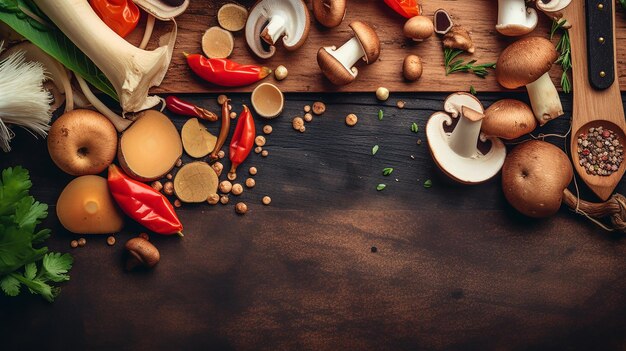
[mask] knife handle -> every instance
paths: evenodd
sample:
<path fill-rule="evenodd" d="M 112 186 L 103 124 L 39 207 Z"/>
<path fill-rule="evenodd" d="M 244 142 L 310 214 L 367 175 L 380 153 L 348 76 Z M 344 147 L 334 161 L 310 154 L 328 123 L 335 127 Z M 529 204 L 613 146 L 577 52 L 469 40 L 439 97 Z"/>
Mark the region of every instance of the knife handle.
<path fill-rule="evenodd" d="M 613 0 L 586 0 L 587 51 L 589 76 L 589 80 L 592 87 L 599 90 L 603 90 L 609 88 L 613 83 L 615 79 L 614 37 L 614 31 Z"/>

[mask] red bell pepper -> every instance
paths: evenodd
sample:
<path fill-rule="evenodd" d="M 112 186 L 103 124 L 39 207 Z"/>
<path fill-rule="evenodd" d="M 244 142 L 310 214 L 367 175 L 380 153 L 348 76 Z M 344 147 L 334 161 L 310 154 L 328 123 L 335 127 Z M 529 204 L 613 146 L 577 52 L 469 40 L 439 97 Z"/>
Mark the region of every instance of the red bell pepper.
<path fill-rule="evenodd" d="M 422 11 L 421 5 L 415 0 L 384 0 L 384 2 L 396 12 L 406 18 L 410 18 L 412 17 L 421 15 Z"/>
<path fill-rule="evenodd" d="M 254 141 L 256 136 L 254 120 L 250 111 L 246 105 L 243 105 L 243 110 L 239 117 L 231 142 L 230 147 L 229 157 L 231 161 L 231 168 L 230 173 L 235 173 L 238 166 L 245 161 L 254 145 Z"/>
<path fill-rule="evenodd" d="M 187 62 L 193 72 L 208 82 L 218 85 L 228 87 L 238 87 L 252 84 L 266 77 L 273 71 L 269 68 L 256 65 L 242 65 L 228 59 L 220 58 L 207 58 L 199 54 L 186 54 Z"/>
<path fill-rule="evenodd" d="M 126 37 L 129 33 L 133 31 L 139 22 L 140 14 L 138 7 L 130 0 L 89 0 L 90 4 L 98 16 L 115 32 L 122 37 Z"/>
<path fill-rule="evenodd" d="M 127 215 L 148 229 L 158 234 L 170 235 L 175 234 L 182 236 L 183 227 L 177 216 L 173 206 L 165 196 L 151 187 L 145 184 L 132 179 L 125 175 L 115 164 L 109 165 L 108 182 L 109 189 L 114 199 L 122 210 Z"/>

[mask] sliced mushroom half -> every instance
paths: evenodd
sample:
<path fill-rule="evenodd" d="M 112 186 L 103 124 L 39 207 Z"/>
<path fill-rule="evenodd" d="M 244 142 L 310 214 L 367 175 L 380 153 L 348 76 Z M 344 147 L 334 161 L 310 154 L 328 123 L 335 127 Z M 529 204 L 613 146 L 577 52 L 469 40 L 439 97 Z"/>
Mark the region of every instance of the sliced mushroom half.
<path fill-rule="evenodd" d="M 511 36 L 519 36 L 527 34 L 533 31 L 537 25 L 538 21 L 537 13 L 535 9 L 526 7 L 526 0 L 498 0 L 498 22 L 496 25 L 496 30 L 504 35 Z"/>
<path fill-rule="evenodd" d="M 284 46 L 287 50 L 292 51 L 296 50 L 302 46 L 308 37 L 310 22 L 308 10 L 305 3 L 301 0 L 260 0 L 253 7 L 250 12 L 246 23 L 245 34 L 247 43 L 254 54 L 261 58 L 266 59 L 272 57 L 275 52 L 275 45 L 281 37 Z"/>
<path fill-rule="evenodd" d="M 456 93 L 449 96 L 444 103 L 444 112 L 437 112 L 430 117 L 426 127 L 426 133 L 431 154 L 435 162 L 442 171 L 456 181 L 467 184 L 475 184 L 483 182 L 493 177 L 500 171 L 506 156 L 506 149 L 503 143 L 497 138 L 488 138 L 491 142 L 491 147 L 488 152 L 484 154 L 476 147 L 479 140 L 484 141 L 480 136 L 480 130 L 484 114 L 484 109 L 481 103 L 473 95 L 465 93 Z M 452 118 L 459 118 L 458 122 L 451 133 L 447 133 L 443 127 L 452 125 Z"/>

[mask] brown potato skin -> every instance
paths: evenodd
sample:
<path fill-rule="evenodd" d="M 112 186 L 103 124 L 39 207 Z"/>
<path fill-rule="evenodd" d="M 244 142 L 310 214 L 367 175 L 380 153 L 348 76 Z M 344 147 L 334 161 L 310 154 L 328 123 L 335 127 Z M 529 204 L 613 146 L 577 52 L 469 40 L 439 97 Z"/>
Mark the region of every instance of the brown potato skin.
<path fill-rule="evenodd" d="M 504 194 L 507 200 L 513 207 L 526 216 L 537 218 L 549 217 L 557 212 L 560 207 L 564 190 L 573 178 L 573 168 L 567 155 L 559 148 L 549 143 L 537 140 L 532 140 L 519 145 L 508 155 L 502 169 L 502 185 Z"/>

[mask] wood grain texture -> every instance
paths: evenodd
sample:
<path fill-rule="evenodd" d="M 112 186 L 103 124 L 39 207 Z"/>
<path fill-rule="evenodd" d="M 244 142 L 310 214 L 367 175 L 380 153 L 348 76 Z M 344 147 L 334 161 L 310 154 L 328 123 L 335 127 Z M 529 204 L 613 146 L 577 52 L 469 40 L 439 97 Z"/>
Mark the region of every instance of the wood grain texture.
<path fill-rule="evenodd" d="M 168 350 L 176 349 L 257 350 L 445 350 L 597 349 L 622 351 L 626 346 L 626 244 L 622 236 L 609 234 L 565 209 L 549 220 L 531 220 L 521 217 L 505 203 L 498 178 L 475 187 L 450 182 L 432 163 L 426 144 L 416 145 L 429 115 L 440 108 L 445 95 L 396 94 L 386 104 L 378 104 L 372 94 L 288 94 L 284 116 L 268 122 L 274 129 L 267 142 L 268 158 L 253 155 L 240 168 L 258 167 L 257 186 L 238 198 L 249 204 L 250 212 L 242 217 L 234 213 L 232 196 L 230 206 L 188 205 L 178 210 L 186 232 L 185 238 L 151 236 L 163 259 L 152 272 L 123 273 L 122 244 L 141 229 L 133 226 L 117 236 L 118 244 L 108 248 L 105 236 L 87 236 L 87 246 L 70 251 L 68 243 L 77 236 L 65 232 L 52 214 L 45 224 L 55 229 L 48 245 L 54 250 L 69 251 L 75 256 L 75 268 L 54 305 L 27 294 L 18 298 L 0 297 L 0 333 L 3 349 Z M 71 177 L 56 169 L 48 157 L 44 141 L 35 142 L 26 132 L 18 131 L 11 154 L 0 156 L 0 168 L 20 164 L 31 170 L 36 198 L 52 205 Z M 303 135 L 291 129 L 291 117 L 302 113 L 302 107 L 320 99 L 327 103 L 327 114 L 315 118 Z M 569 120 L 564 115 L 536 132 L 566 132 Z M 188 99 L 216 111 L 215 95 L 188 95 Z M 480 95 L 486 106 L 500 97 L 525 98 L 522 94 Z M 231 95 L 236 111 L 250 99 L 248 94 Z M 356 112 L 360 122 L 353 128 L 345 127 L 344 116 Z M 273 197 L 271 207 L 259 204 L 264 194 Z M 384 166 L 396 169 L 389 178 L 381 175 Z M 395 108 L 397 98 L 408 102 L 403 110 Z M 564 108 L 571 112 L 571 99 L 564 95 Z M 418 122 L 420 133 L 410 132 L 411 122 Z M 424 189 L 423 180 L 432 178 L 433 188 Z M 387 190 L 376 192 L 377 183 L 387 183 Z M 370 154 L 372 145 L 381 146 L 375 157 Z M 378 109 L 385 111 L 383 121 L 377 119 Z M 179 129 L 185 120 L 175 117 Z M 266 122 L 256 119 L 258 130 Z M 617 190 L 626 192 L 626 181 Z M 208 125 L 213 133 L 217 125 Z"/>
<path fill-rule="evenodd" d="M 471 84 L 479 91 L 504 91 L 498 84 L 493 73 L 484 80 L 472 74 L 459 73 L 445 77 L 442 48 L 438 37 L 434 36 L 422 43 L 416 43 L 404 37 L 402 33 L 404 19 L 395 13 L 380 0 L 349 0 L 346 18 L 340 26 L 331 30 L 325 29 L 316 23 L 312 24 L 308 41 L 297 51 L 291 53 L 279 47 L 275 56 L 264 62 L 255 58 L 247 48 L 243 32 L 235 33 L 235 48 L 231 59 L 244 63 L 256 62 L 274 68 L 283 63 L 289 70 L 289 78 L 276 84 L 285 92 L 373 91 L 381 84 L 393 91 L 418 92 L 446 92 L 469 89 Z M 186 13 L 179 17 L 179 35 L 170 70 L 161 86 L 155 89 L 156 92 L 218 92 L 228 90 L 211 85 L 196 78 L 187 67 L 182 52 L 200 52 L 200 41 L 205 30 L 217 24 L 216 13 L 220 6 L 228 1 L 206 1 L 194 0 Z M 335 87 L 322 76 L 316 61 L 316 52 L 322 46 L 340 45 L 353 36 L 347 24 L 357 19 L 366 21 L 375 27 L 381 40 L 382 50 L 379 61 L 371 65 L 358 64 L 359 76 L 355 82 L 345 87 Z M 494 0 L 459 1 L 455 0 L 430 0 L 422 2 L 425 14 L 431 16 L 436 9 L 443 8 L 449 10 L 455 21 L 471 31 L 476 45 L 476 53 L 470 57 L 464 55 L 463 59 L 476 59 L 481 63 L 496 62 L 501 50 L 514 40 L 498 34 L 495 30 L 497 12 Z M 618 76 L 622 78 L 622 89 L 626 89 L 626 78 L 626 52 L 623 45 L 626 39 L 626 22 L 620 8 L 617 18 L 616 42 L 617 46 Z M 404 56 L 414 53 L 421 57 L 424 65 L 424 74 L 418 82 L 410 83 L 403 80 L 401 72 Z M 550 23 L 546 16 L 540 13 L 540 24 L 532 35 L 547 35 Z M 550 73 L 555 83 L 559 87 L 561 71 L 556 65 Z M 231 91 L 252 91 L 254 86 L 231 89 Z M 138 41 L 141 34 L 137 29 L 130 40 Z M 162 33 L 167 24 L 160 24 L 157 33 Z M 248 0 L 241 3 L 249 7 L 255 2 Z M 265 81 L 275 82 L 273 75 Z"/>

